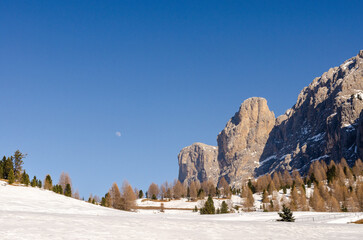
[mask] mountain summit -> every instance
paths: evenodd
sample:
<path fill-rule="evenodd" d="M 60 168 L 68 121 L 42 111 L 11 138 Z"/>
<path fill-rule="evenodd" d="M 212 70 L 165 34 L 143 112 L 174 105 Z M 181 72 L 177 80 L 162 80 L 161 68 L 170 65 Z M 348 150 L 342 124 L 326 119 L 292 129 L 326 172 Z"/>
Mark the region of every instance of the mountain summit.
<path fill-rule="evenodd" d="M 219 171 L 219 178 L 224 177 L 233 186 L 238 186 L 246 179 L 264 174 L 286 169 L 290 171 L 296 169 L 303 174 L 307 172 L 311 163 L 317 160 L 333 161 L 338 162 L 344 157 L 349 165 L 353 165 L 356 159 L 363 158 L 363 49 L 358 55 L 345 61 L 342 65 L 330 69 L 320 77 L 314 79 L 312 83 L 300 92 L 296 104 L 276 119 L 273 112 L 269 110 L 266 99 L 256 97 L 245 100 L 238 111 L 228 122 L 217 138 L 218 146 L 218 153 L 217 157 L 218 167 L 211 171 L 211 165 L 201 167 L 205 161 L 198 161 L 199 167 L 191 166 L 196 162 L 188 161 L 189 166 L 180 165 L 183 154 L 179 154 L 179 166 L 185 170 L 179 172 L 179 181 L 183 181 L 213 179 L 215 184 L 218 182 L 215 171 Z M 195 169 L 209 169 L 201 174 Z M 195 155 L 193 151 L 189 151 L 188 155 Z M 207 176 L 208 172 L 213 172 L 213 176 Z M 187 171 L 187 169 L 193 169 L 192 173 Z"/>

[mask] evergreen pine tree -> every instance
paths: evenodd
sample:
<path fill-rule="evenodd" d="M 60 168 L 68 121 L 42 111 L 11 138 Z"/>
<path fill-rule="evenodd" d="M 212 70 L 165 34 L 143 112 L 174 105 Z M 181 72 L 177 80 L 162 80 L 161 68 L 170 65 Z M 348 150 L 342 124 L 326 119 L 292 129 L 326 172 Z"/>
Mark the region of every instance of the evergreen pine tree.
<path fill-rule="evenodd" d="M 26 157 L 26 154 L 22 154 L 19 150 L 16 150 L 13 157 L 14 161 L 14 171 L 15 179 L 18 180 L 22 180 L 20 179 L 22 176 L 22 167 L 23 163 L 24 163 L 22 159 Z"/>
<path fill-rule="evenodd" d="M 332 183 L 330 182 L 334 181 L 332 180 L 336 178 L 336 169 L 335 165 L 332 165 L 332 166 L 328 168 L 328 170 L 326 174 L 327 174 L 327 177 L 328 183 Z"/>
<path fill-rule="evenodd" d="M 226 202 L 224 200 L 221 205 L 220 213 L 225 214 L 223 213 L 228 213 L 228 206 Z"/>
<path fill-rule="evenodd" d="M 254 185 L 252 184 L 251 179 L 249 179 L 248 184 L 248 186 L 252 192 L 253 193 L 257 192 L 256 191 L 256 189 Z"/>
<path fill-rule="evenodd" d="M 279 221 L 292 222 L 296 221 L 295 220 L 293 216 L 293 214 L 289 208 L 284 205 L 283 206 L 282 213 L 278 213 L 281 218 L 281 219 L 277 220 Z"/>
<path fill-rule="evenodd" d="M 138 196 L 138 198 L 143 198 L 144 195 L 142 190 L 140 190 Z"/>
<path fill-rule="evenodd" d="M 37 181 L 36 176 L 34 176 L 31 182 L 31 186 L 34 187 L 38 186 L 37 185 Z"/>
<path fill-rule="evenodd" d="M 39 180 L 37 182 L 37 187 L 42 188 L 42 182 L 43 181 Z"/>
<path fill-rule="evenodd" d="M 24 170 L 21 176 L 21 183 L 27 186 L 28 186 L 30 182 L 29 177 L 29 176 L 26 172 L 25 170 Z"/>
<path fill-rule="evenodd" d="M 50 175 L 48 174 L 45 179 L 44 184 L 44 189 L 52 190 L 52 185 L 53 187 L 52 183 L 52 179 Z"/>
<path fill-rule="evenodd" d="M 106 205 L 106 201 L 105 197 L 102 197 L 101 202 L 101 206 L 105 206 Z"/>
<path fill-rule="evenodd" d="M 6 158 L 5 155 L 1 161 L 0 159 L 0 179 L 3 179 L 4 177 L 4 166 Z"/>
<path fill-rule="evenodd" d="M 198 212 L 198 209 L 196 205 L 193 211 L 194 212 Z"/>
<path fill-rule="evenodd" d="M 13 169 L 13 159 L 12 157 L 8 157 L 4 162 L 3 171 L 4 177 L 6 179 L 8 179 L 10 171 L 11 170 L 15 171 Z M 14 172 L 13 173 L 14 175 Z M 14 180 L 15 182 L 15 179 Z"/>
<path fill-rule="evenodd" d="M 208 196 L 208 198 L 206 202 L 205 203 L 204 207 L 200 209 L 200 213 L 203 214 L 215 214 L 215 208 L 213 200 L 211 196 Z"/>
<path fill-rule="evenodd" d="M 65 188 L 64 193 L 65 196 L 71 197 L 72 195 L 71 185 L 68 183 Z"/>
<path fill-rule="evenodd" d="M 14 172 L 13 169 L 11 169 L 8 176 L 8 182 L 9 184 L 13 184 L 15 180 Z"/>

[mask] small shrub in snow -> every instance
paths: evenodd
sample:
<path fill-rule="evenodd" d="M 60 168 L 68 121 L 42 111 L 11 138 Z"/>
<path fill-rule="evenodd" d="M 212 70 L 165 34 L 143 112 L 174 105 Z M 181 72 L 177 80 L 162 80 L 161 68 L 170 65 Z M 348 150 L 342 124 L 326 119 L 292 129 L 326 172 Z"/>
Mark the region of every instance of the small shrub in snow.
<path fill-rule="evenodd" d="M 278 220 L 278 221 L 293 222 L 295 221 L 294 217 L 292 216 L 293 214 L 289 208 L 284 205 L 283 206 L 282 213 L 278 213 L 281 218 L 281 219 Z"/>

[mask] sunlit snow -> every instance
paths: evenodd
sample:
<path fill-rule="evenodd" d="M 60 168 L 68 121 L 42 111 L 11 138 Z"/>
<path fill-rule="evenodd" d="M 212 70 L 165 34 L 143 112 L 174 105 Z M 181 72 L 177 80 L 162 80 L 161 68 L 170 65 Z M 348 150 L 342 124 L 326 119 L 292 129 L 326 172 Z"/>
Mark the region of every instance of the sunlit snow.
<path fill-rule="evenodd" d="M 236 239 L 363 239 L 362 225 L 348 224 L 346 223 L 363 217 L 363 214 L 351 213 L 332 213 L 294 212 L 298 222 L 292 223 L 275 222 L 278 217 L 276 212 L 261 212 L 239 213 L 216 215 L 200 215 L 191 211 L 171 210 L 166 209 L 165 214 L 155 210 L 141 210 L 137 213 L 115 210 L 94 205 L 67 197 L 48 191 L 36 188 L 17 186 L 10 186 L 0 180 L 0 239 L 30 239 L 34 240 L 49 239 Z M 185 200 L 166 203 L 165 207 L 193 207 L 195 203 L 185 202 Z M 239 197 L 234 197 L 231 201 L 239 201 Z M 146 200 L 143 205 L 151 205 Z"/>

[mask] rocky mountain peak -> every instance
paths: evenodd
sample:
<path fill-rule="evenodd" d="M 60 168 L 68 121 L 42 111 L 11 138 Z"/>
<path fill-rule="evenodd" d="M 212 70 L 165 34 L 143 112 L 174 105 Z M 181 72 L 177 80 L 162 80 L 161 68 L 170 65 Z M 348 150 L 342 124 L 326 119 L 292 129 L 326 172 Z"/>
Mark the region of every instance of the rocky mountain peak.
<path fill-rule="evenodd" d="M 273 112 L 269 110 L 266 99 L 254 97 L 246 100 L 242 103 L 238 111 L 227 123 L 225 127 L 219 134 L 217 138 L 218 148 L 214 147 L 213 151 L 207 151 L 199 145 L 193 145 L 183 149 L 179 155 L 179 179 L 212 179 L 216 181 L 223 176 L 233 186 L 238 186 L 247 178 L 286 169 L 290 170 L 297 169 L 303 174 L 307 171 L 311 163 L 316 160 L 337 161 L 344 157 L 349 164 L 353 165 L 356 159 L 363 156 L 363 49 L 358 55 L 347 60 L 339 66 L 330 69 L 321 76 L 316 78 L 306 87 L 300 93 L 294 106 L 276 119 Z"/>
<path fill-rule="evenodd" d="M 221 170 L 221 176 L 223 176 L 231 182 L 240 182 L 244 177 L 249 176 L 251 171 L 255 168 L 271 130 L 274 126 L 275 122 L 275 117 L 273 112 L 269 110 L 266 99 L 262 98 L 254 97 L 246 100 L 242 103 L 238 111 L 228 122 L 225 127 L 220 133 L 217 138 L 218 146 L 218 159 Z"/>
<path fill-rule="evenodd" d="M 215 185 L 218 181 L 219 173 L 219 165 L 217 160 L 218 150 L 217 146 L 212 146 L 197 142 L 191 145 L 186 147 L 181 150 L 178 156 L 179 164 L 179 180 L 182 182 L 187 181 L 188 183 L 191 181 L 197 181 L 197 180 L 201 182 L 211 180 Z"/>

